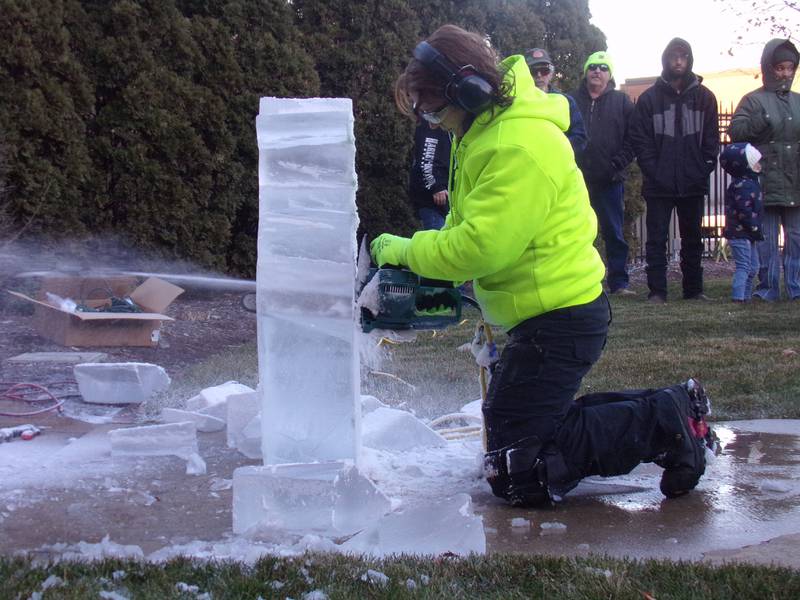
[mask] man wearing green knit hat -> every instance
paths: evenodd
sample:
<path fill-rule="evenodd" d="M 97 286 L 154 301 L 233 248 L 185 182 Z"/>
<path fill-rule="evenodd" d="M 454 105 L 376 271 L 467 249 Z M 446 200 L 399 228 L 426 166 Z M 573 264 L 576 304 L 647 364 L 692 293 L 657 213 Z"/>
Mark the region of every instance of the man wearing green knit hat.
<path fill-rule="evenodd" d="M 583 116 L 588 138 L 586 149 L 577 159 L 589 192 L 591 204 L 597 216 L 606 251 L 607 283 L 610 294 L 628 295 L 635 294 L 628 287 L 629 282 L 627 266 L 629 248 L 623 233 L 624 203 L 624 180 L 626 167 L 632 162 L 634 155 L 627 133 L 629 119 L 634 109 L 633 103 L 623 92 L 615 90 L 613 75 L 613 61 L 607 51 L 599 51 L 590 55 L 584 64 L 582 84 L 573 95 Z"/>

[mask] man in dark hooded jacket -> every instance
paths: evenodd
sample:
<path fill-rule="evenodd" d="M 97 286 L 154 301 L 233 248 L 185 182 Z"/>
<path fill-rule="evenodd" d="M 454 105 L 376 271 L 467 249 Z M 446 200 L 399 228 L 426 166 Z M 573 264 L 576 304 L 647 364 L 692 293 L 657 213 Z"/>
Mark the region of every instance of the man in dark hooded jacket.
<path fill-rule="evenodd" d="M 766 44 L 761 57 L 762 87 L 745 95 L 740 102 L 732 118 L 729 133 L 733 142 L 749 142 L 761 152 L 763 169 L 761 179 L 765 209 L 763 223 L 764 241 L 759 243 L 759 256 L 762 267 L 759 276 L 760 284 L 753 296 L 772 302 L 780 298 L 780 257 L 778 242 L 780 226 L 784 228 L 784 279 L 787 295 L 792 299 L 800 299 L 800 154 L 800 95 L 790 90 L 800 55 L 790 40 L 774 39 Z"/>
<path fill-rule="evenodd" d="M 687 299 L 707 299 L 703 293 L 701 224 L 704 207 L 704 197 L 709 191 L 709 176 L 715 168 L 719 146 L 717 102 L 713 93 L 701 83 L 703 79 L 692 72 L 693 58 L 690 44 L 678 37 L 669 42 L 662 56 L 662 76 L 638 98 L 631 127 L 631 138 L 643 176 L 642 192 L 646 202 L 646 248 L 648 299 L 654 303 L 665 303 L 667 298 L 666 251 L 669 225 L 673 208 L 677 210 L 681 241 L 681 262 L 683 297 Z"/>

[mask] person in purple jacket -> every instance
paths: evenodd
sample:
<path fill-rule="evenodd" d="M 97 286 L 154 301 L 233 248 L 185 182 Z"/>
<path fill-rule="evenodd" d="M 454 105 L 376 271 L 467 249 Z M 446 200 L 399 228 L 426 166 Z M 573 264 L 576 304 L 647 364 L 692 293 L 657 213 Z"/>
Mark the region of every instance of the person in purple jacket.
<path fill-rule="evenodd" d="M 759 257 L 756 243 L 764 239 L 761 225 L 763 213 L 763 204 L 762 191 L 758 179 L 761 168 L 760 162 L 761 154 L 755 147 L 748 143 L 735 143 L 727 146 L 720 155 L 721 167 L 733 177 L 726 191 L 725 200 L 725 223 L 724 236 L 731 248 L 736 268 L 733 278 L 732 289 L 732 301 L 739 303 L 748 302 L 751 298 L 754 278 L 759 269 Z"/>

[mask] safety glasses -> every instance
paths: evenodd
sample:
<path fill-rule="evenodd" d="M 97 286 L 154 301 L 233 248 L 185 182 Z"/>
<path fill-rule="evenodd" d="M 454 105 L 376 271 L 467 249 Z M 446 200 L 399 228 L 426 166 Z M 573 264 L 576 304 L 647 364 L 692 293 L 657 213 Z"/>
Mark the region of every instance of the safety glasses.
<path fill-rule="evenodd" d="M 603 72 L 607 72 L 610 70 L 609 69 L 608 65 L 604 64 L 594 64 L 594 63 L 588 65 L 587 70 L 590 71 L 599 70 Z"/>
<path fill-rule="evenodd" d="M 435 125 L 441 124 L 446 117 L 450 108 L 450 104 L 446 104 L 439 108 L 432 111 L 422 111 L 415 103 L 412 108 L 414 113 L 415 114 L 428 122 Z"/>
<path fill-rule="evenodd" d="M 546 67 L 531 67 L 531 73 L 535 76 L 545 76 L 551 73 L 552 71 L 551 67 L 544 66 Z"/>

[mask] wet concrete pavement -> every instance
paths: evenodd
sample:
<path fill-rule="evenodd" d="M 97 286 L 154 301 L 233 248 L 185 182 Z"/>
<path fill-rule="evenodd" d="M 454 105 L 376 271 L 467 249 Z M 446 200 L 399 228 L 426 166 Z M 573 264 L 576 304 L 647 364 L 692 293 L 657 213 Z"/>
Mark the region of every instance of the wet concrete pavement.
<path fill-rule="evenodd" d="M 578 556 L 591 553 L 622 557 L 725 561 L 732 560 L 800 566 L 800 420 L 732 422 L 714 425 L 724 447 L 695 492 L 677 500 L 665 500 L 658 490 L 660 468 L 644 464 L 625 477 L 586 480 L 568 496 L 568 502 L 552 510 L 515 510 L 493 498 L 484 484 L 477 490 L 465 480 L 466 491 L 472 492 L 475 511 L 482 515 L 488 550 Z M 225 447 L 225 433 L 200 435 L 200 452 L 209 465 L 206 476 L 186 476 L 184 460 L 168 457 L 112 461 L 106 432 L 120 424 L 93 425 L 52 416 L 45 434 L 29 442 L 17 441 L 0 445 L 0 554 L 36 549 L 59 542 L 98 541 L 107 534 L 117 543 L 139 545 L 146 554 L 162 547 L 197 540 L 219 540 L 231 537 L 231 480 L 233 469 L 244 464 L 258 464 Z M 543 522 L 561 524 L 542 529 Z"/>

